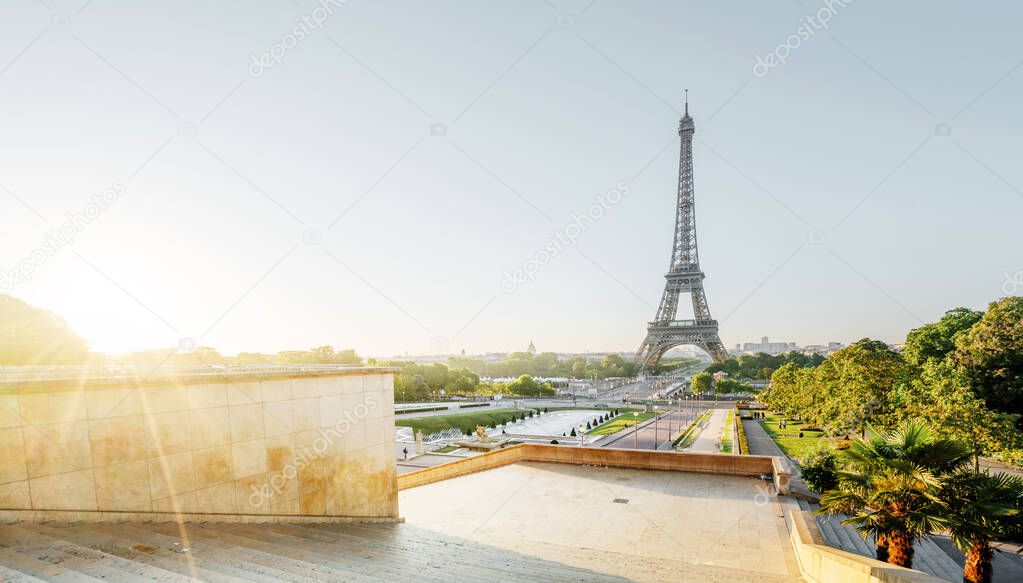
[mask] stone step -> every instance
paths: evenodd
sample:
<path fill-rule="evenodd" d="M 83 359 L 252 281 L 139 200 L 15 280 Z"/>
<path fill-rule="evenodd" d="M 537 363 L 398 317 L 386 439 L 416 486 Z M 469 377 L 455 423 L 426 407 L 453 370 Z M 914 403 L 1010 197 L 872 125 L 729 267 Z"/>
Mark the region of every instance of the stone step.
<path fill-rule="evenodd" d="M 168 535 L 154 530 L 156 523 L 115 525 L 120 526 L 130 533 L 131 537 L 150 545 L 172 548 L 175 542 L 182 547 L 188 546 L 188 552 L 180 554 L 191 556 L 193 561 L 204 568 L 227 575 L 261 583 L 269 583 L 282 580 L 291 581 L 296 580 L 291 574 L 285 571 L 264 565 L 261 556 L 255 560 L 243 549 L 237 549 L 232 545 L 209 544 L 201 540 L 182 539 L 178 532 Z"/>
<path fill-rule="evenodd" d="M 413 541 L 403 540 L 394 546 L 384 547 L 361 538 L 349 539 L 343 536 L 325 540 L 315 532 L 304 533 L 299 525 L 281 525 L 272 532 L 267 533 L 269 544 L 286 549 L 300 548 L 322 559 L 335 559 L 342 558 L 355 564 L 351 568 L 362 570 L 367 575 L 395 580 L 405 580 L 409 578 L 427 581 L 443 580 L 444 561 L 438 561 L 432 553 L 426 552 Z M 458 561 L 450 561 L 450 565 L 456 565 Z"/>
<path fill-rule="evenodd" d="M 954 581 L 962 580 L 962 569 L 940 548 L 931 539 L 925 539 L 914 546 L 914 567 L 924 571 L 932 575 Z M 915 565 L 917 556 L 923 557 L 927 568 L 923 570 Z"/>
<path fill-rule="evenodd" d="M 992 558 L 992 583 L 1017 583 L 1023 580 L 1023 556 L 1012 552 L 1004 552 L 996 550 Z M 931 539 L 961 570 L 965 560 L 963 553 L 955 547 L 947 536 L 936 536 Z"/>
<path fill-rule="evenodd" d="M 839 523 L 844 519 L 844 515 L 817 515 L 818 524 L 822 526 L 822 532 L 825 532 L 825 539 L 831 544 L 846 551 L 863 555 L 862 549 L 856 544 L 856 540 L 859 536 L 846 527 Z"/>
<path fill-rule="evenodd" d="M 404 569 L 409 569 L 418 574 L 415 579 L 441 580 L 450 579 L 453 573 L 458 573 L 457 579 L 471 579 L 498 575 L 501 580 L 515 581 L 535 579 L 535 571 L 515 573 L 517 569 L 528 570 L 528 565 L 513 565 L 507 569 L 493 560 L 489 555 L 470 548 L 455 550 L 451 544 L 436 545 L 431 541 L 404 536 L 398 541 L 394 541 L 394 533 L 390 534 L 390 541 L 379 537 L 381 528 L 366 529 L 370 534 L 350 532 L 352 528 L 336 529 L 308 529 L 301 525 L 281 525 L 271 534 L 288 538 L 275 539 L 275 543 L 283 545 L 300 545 L 314 551 L 330 553 L 340 545 L 344 547 L 354 544 L 380 565 L 397 562 Z M 403 534 L 410 532 L 412 528 L 405 526 L 402 530 Z"/>
<path fill-rule="evenodd" d="M 187 553 L 176 552 L 173 548 L 164 548 L 140 543 L 134 539 L 124 537 L 124 530 L 116 527 L 111 528 L 109 524 L 94 523 L 63 526 L 33 525 L 33 529 L 37 529 L 52 536 L 60 536 L 73 537 L 75 542 L 119 557 L 190 577 L 191 580 L 214 583 L 239 583 L 245 581 L 241 578 L 223 574 L 198 567 L 192 557 Z"/>
<path fill-rule="evenodd" d="M 44 582 L 45 580 L 15 570 L 4 566 L 3 564 L 0 564 L 0 582 L 7 583 L 27 583 Z M 3 558 L 0 558 L 0 562 L 2 562 Z"/>
<path fill-rule="evenodd" d="M 304 565 L 315 570 L 326 571 L 337 574 L 346 580 L 355 581 L 372 581 L 373 570 L 361 567 L 352 559 L 354 552 L 347 553 L 339 547 L 334 548 L 333 556 L 321 555 L 301 545 L 289 544 L 274 537 L 274 532 L 283 525 L 252 525 L 232 524 L 230 525 L 217 525 L 216 537 L 221 541 L 230 542 L 250 551 L 271 554 L 285 561 L 290 561 L 297 565 Z M 209 533 L 198 532 L 196 536 L 205 536 Z M 246 531 L 241 527 L 248 527 L 252 530 Z"/>
<path fill-rule="evenodd" d="M 8 547 L 0 541 L 0 564 L 4 565 L 6 569 L 15 571 L 21 576 L 27 577 L 31 580 L 40 580 L 64 583 L 85 583 L 99 581 L 97 579 L 67 568 L 44 561 L 23 554 L 12 548 Z"/>
<path fill-rule="evenodd" d="M 209 529 L 205 525 L 185 524 L 187 542 L 194 557 L 201 557 L 212 551 L 218 562 L 229 561 L 232 567 L 247 569 L 260 578 L 273 577 L 278 580 L 299 583 L 314 581 L 329 574 L 338 577 L 340 573 L 326 568 L 317 569 L 315 565 L 278 554 L 274 552 L 257 548 L 219 530 L 219 525 L 212 525 Z M 147 526 L 156 532 L 175 537 L 180 531 L 181 527 L 175 523 L 155 523 Z M 201 541 L 209 544 L 205 550 L 197 545 Z"/>
<path fill-rule="evenodd" d="M 574 580 L 580 577 L 580 569 L 523 555 L 517 556 L 514 561 L 506 562 L 506 557 L 495 556 L 494 549 L 462 539 L 439 539 L 432 533 L 404 525 L 346 525 L 344 529 L 338 529 L 330 525 L 281 525 L 304 531 L 315 531 L 323 538 L 323 542 L 329 545 L 338 544 L 349 538 L 373 552 L 378 552 L 384 557 L 402 557 L 402 561 L 409 561 L 421 556 L 428 560 L 430 566 L 444 565 L 446 570 L 455 570 L 466 573 L 458 579 L 474 577 L 474 573 L 485 574 L 489 572 L 491 579 L 496 573 L 502 581 L 533 581 L 539 571 L 556 580 Z M 401 539 L 396 538 L 396 526 L 400 529 Z"/>
<path fill-rule="evenodd" d="M 33 529 L 15 525 L 6 525 L 0 531 L 0 544 L 10 547 L 24 555 L 60 566 L 99 579 L 107 579 L 132 583 L 141 583 L 154 580 L 161 581 L 180 581 L 180 577 L 175 574 L 151 568 L 57 538 L 44 535 Z"/>

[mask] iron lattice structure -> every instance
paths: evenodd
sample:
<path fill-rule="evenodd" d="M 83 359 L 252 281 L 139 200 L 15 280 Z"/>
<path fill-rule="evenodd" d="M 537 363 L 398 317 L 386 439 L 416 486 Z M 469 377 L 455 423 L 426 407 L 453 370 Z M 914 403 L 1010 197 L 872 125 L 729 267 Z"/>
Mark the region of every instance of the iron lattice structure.
<path fill-rule="evenodd" d="M 684 117 L 680 120 L 678 132 L 681 141 L 675 230 L 670 267 L 666 276 L 666 285 L 654 321 L 649 322 L 647 335 L 636 355 L 636 361 L 642 372 L 653 368 L 667 351 L 679 345 L 695 345 L 709 353 L 715 361 L 721 362 L 727 358 L 727 353 L 719 337 L 717 321 L 712 318 L 703 286 L 704 274 L 700 268 L 698 256 L 694 204 L 693 164 L 692 147 L 695 125 L 689 114 L 686 100 Z M 682 320 L 675 319 L 680 295 L 689 293 L 692 301 L 694 318 Z"/>

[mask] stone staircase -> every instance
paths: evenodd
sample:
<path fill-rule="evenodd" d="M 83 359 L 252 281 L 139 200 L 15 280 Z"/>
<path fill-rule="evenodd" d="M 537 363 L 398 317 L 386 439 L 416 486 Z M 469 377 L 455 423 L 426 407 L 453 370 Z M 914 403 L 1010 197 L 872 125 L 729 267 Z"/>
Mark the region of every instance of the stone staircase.
<path fill-rule="evenodd" d="M 244 581 L 271 582 L 343 581 L 347 582 L 414 581 L 441 583 L 470 580 L 531 582 L 541 580 L 619 582 L 624 579 L 438 534 L 409 524 L 191 524 L 184 528 L 174 523 L 78 523 L 67 525 L 41 524 L 6 524 L 0 527 L 0 582 L 58 581 L 72 583 L 101 580 L 133 582 L 152 581 L 181 582 L 207 581 L 229 583 Z"/>
<path fill-rule="evenodd" d="M 996 549 L 992 561 L 993 574 L 992 583 L 1016 583 L 1023 582 L 1023 556 L 1012 550 L 1000 550 Z M 964 563 L 964 554 L 955 547 L 947 536 L 934 536 L 933 541 L 961 568 Z"/>
<path fill-rule="evenodd" d="M 873 558 L 875 549 L 873 538 L 865 540 L 852 528 L 841 524 L 845 517 L 844 515 L 814 515 L 822 534 L 829 545 L 846 551 Z M 962 568 L 941 548 L 932 540 L 926 539 L 914 544 L 913 568 L 950 581 L 962 581 Z M 797 501 L 801 510 L 816 510 L 819 506 L 801 499 Z"/>

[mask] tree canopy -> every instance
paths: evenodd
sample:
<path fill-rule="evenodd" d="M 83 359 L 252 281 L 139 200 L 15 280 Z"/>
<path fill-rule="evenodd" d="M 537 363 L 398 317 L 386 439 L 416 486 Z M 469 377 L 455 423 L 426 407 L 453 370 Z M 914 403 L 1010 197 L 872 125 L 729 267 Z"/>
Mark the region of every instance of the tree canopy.
<path fill-rule="evenodd" d="M 989 407 L 1007 413 L 1023 415 L 1023 297 L 1008 297 L 990 304 L 988 309 L 976 324 L 956 337 L 953 359 L 965 371 L 977 396 L 984 399 Z"/>
<path fill-rule="evenodd" d="M 9 295 L 0 295 L 0 365 L 64 365 L 83 364 L 88 360 L 89 352 L 87 343 L 72 330 L 62 319 L 50 312 L 30 305 Z"/>
<path fill-rule="evenodd" d="M 912 364 L 919 366 L 930 360 L 942 360 L 955 349 L 955 341 L 958 336 L 967 331 L 982 318 L 983 312 L 976 311 L 961 307 L 947 311 L 943 317 L 937 322 L 924 325 L 909 332 L 907 336 L 903 353 L 906 360 Z"/>
<path fill-rule="evenodd" d="M 731 357 L 722 362 L 709 365 L 706 370 L 712 374 L 719 371 L 728 373 L 730 377 L 739 379 L 743 378 L 769 380 L 774 371 L 789 363 L 802 367 L 814 367 L 824 361 L 824 357 L 818 354 L 806 355 L 795 351 L 779 355 L 770 355 L 762 352 L 754 354 L 744 354 L 737 357 Z"/>

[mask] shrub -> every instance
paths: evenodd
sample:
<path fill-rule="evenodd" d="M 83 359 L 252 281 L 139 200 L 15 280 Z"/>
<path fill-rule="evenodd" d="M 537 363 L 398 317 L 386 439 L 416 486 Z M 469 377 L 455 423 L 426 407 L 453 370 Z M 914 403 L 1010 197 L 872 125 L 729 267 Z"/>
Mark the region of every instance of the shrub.
<path fill-rule="evenodd" d="M 802 476 L 809 488 L 815 492 L 820 493 L 833 489 L 838 485 L 837 474 L 837 462 L 834 454 L 830 449 L 822 448 L 805 455 L 800 461 L 800 468 Z"/>
<path fill-rule="evenodd" d="M 553 445 L 557 445 L 559 444 L 558 440 L 555 439 L 550 442 Z"/>
<path fill-rule="evenodd" d="M 572 429 L 569 436 L 574 437 L 576 437 L 577 436 L 575 428 L 572 428 Z"/>
<path fill-rule="evenodd" d="M 588 430 L 592 429 L 591 423 L 588 421 L 586 425 L 586 429 Z"/>

